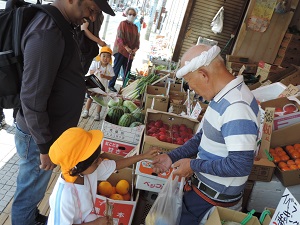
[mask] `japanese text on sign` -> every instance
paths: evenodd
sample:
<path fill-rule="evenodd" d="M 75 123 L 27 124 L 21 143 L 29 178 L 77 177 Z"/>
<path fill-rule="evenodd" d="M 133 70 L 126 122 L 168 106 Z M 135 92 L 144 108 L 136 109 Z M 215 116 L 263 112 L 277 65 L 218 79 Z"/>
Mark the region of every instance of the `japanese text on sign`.
<path fill-rule="evenodd" d="M 292 194 L 290 192 L 287 188 L 285 190 L 277 207 L 275 212 L 269 225 L 300 225 L 300 208 L 299 204 Z"/>

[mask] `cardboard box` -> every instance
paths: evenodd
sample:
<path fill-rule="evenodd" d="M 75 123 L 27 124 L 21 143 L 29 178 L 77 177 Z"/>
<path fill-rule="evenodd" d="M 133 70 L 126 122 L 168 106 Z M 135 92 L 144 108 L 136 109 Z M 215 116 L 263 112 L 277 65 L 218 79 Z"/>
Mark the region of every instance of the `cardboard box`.
<path fill-rule="evenodd" d="M 277 130 L 290 125 L 300 122 L 300 104 L 299 106 L 296 102 L 292 101 L 285 97 L 281 98 L 271 100 L 264 102 L 261 103 L 262 110 L 263 109 L 265 109 L 267 107 L 274 107 L 275 109 L 275 115 L 273 123 L 273 130 Z M 297 107 L 298 111 L 299 112 L 296 112 L 284 115 L 284 112 L 282 112 L 276 113 L 276 109 L 283 109 L 284 106 L 288 104 L 293 104 Z"/>
<path fill-rule="evenodd" d="M 168 109 L 169 99 L 167 96 L 167 88 L 163 87 L 154 86 L 148 85 L 145 92 L 145 101 L 144 99 L 145 104 L 144 109 L 145 111 L 153 105 L 153 109 L 154 109 L 166 112 Z"/>
<path fill-rule="evenodd" d="M 247 63 L 249 62 L 249 58 L 245 57 L 236 56 L 232 55 L 226 55 L 226 61 L 229 62 L 238 62 Z"/>
<path fill-rule="evenodd" d="M 278 97 L 287 87 L 281 83 L 280 82 L 276 82 L 269 85 L 260 87 L 251 91 L 255 97 L 258 101 L 262 102 L 274 99 Z"/>
<path fill-rule="evenodd" d="M 262 181 L 267 182 L 271 180 L 275 169 L 275 164 L 267 159 L 268 158 L 262 158 L 259 160 L 255 160 L 250 174 L 248 178 L 248 180 L 257 181 Z"/>
<path fill-rule="evenodd" d="M 258 67 L 257 63 L 249 63 L 233 62 L 227 62 L 226 65 L 227 69 L 231 68 L 234 71 L 238 71 L 243 67 L 241 66 L 245 66 L 245 70 L 242 72 L 246 73 L 250 73 L 255 74 L 257 70 L 257 65 Z"/>
<path fill-rule="evenodd" d="M 157 174 L 153 172 L 152 165 L 152 161 L 148 160 L 142 160 L 136 164 L 135 175 L 136 173 L 135 188 L 138 189 L 154 192 L 160 192 L 162 188 L 170 174 L 171 174 L 172 170 L 171 168 L 167 171 L 163 173 Z"/>
<path fill-rule="evenodd" d="M 130 191 L 133 200 L 129 201 L 113 200 L 100 195 L 96 196 L 95 206 L 96 214 L 97 214 L 101 216 L 105 216 L 106 206 L 106 200 L 108 199 L 109 202 L 113 204 L 113 224 L 116 225 L 131 225 L 136 206 L 136 204 L 138 197 L 138 193 L 133 199 L 134 193 L 133 189 L 131 186 Z M 124 168 L 113 174 L 108 178 L 108 180 L 114 187 L 118 181 L 122 179 L 128 180 L 127 181 L 131 184 L 133 179 L 132 174 L 132 169 L 128 168 Z"/>
<path fill-rule="evenodd" d="M 146 118 L 145 117 L 146 124 L 150 121 L 162 120 L 163 122 L 167 124 L 171 127 L 174 124 L 184 124 L 189 128 L 193 129 L 193 133 L 195 134 L 198 129 L 199 124 L 198 120 L 188 118 L 177 115 L 173 113 L 162 112 L 160 111 L 148 109 L 147 111 Z M 180 146 L 180 145 L 170 143 L 161 141 L 159 140 L 155 137 L 149 136 L 145 133 L 144 135 L 144 139 L 142 149 L 141 151 L 144 152 L 148 151 L 150 147 L 155 146 L 162 148 L 162 152 L 168 152 Z"/>
<path fill-rule="evenodd" d="M 270 208 L 266 207 L 265 210 L 269 210 L 271 214 L 267 214 L 265 218 L 262 223 L 262 225 L 269 225 L 271 221 L 273 214 L 274 216 L 275 210 L 274 208 Z"/>
<path fill-rule="evenodd" d="M 117 155 L 124 157 L 134 148 L 137 146 L 135 145 L 117 141 L 115 140 L 113 140 L 105 138 L 102 140 L 101 147 L 101 151 Z"/>
<path fill-rule="evenodd" d="M 187 109 L 186 105 L 173 103 L 170 103 L 169 106 L 168 112 L 171 112 L 177 114 L 181 114 L 182 112 L 187 113 Z M 171 110 L 173 111 L 170 111 Z"/>
<path fill-rule="evenodd" d="M 205 225 L 222 225 L 222 221 L 229 221 L 241 223 L 247 216 L 247 214 L 241 212 L 235 211 L 230 209 L 217 206 L 214 210 L 210 215 Z M 247 223 L 247 225 L 260 225 L 260 223 L 257 217 L 253 216 Z"/>
<path fill-rule="evenodd" d="M 138 144 L 143 132 L 145 125 L 141 125 L 136 127 L 124 127 L 113 124 L 106 121 L 103 121 L 102 127 L 101 129 L 104 134 L 104 138 L 110 139 L 135 145 Z"/>
<path fill-rule="evenodd" d="M 274 148 L 280 146 L 292 145 L 298 143 L 300 143 L 300 137 L 299 133 L 300 127 L 300 123 L 298 123 L 287 127 L 274 131 L 271 138 L 271 147 Z M 285 187 L 300 184 L 300 170 L 282 171 L 277 167 L 276 166 L 275 173 L 275 174 L 279 179 Z"/>
<path fill-rule="evenodd" d="M 280 84 L 281 83 L 287 86 L 291 84 L 295 86 L 300 85 L 300 67 L 296 67 L 297 71 L 294 73 L 293 73 L 290 75 L 280 80 Z"/>

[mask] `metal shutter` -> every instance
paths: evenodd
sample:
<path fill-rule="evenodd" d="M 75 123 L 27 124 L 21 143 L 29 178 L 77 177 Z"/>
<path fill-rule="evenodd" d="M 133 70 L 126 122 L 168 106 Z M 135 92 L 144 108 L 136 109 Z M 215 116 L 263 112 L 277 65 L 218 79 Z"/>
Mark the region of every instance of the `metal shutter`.
<path fill-rule="evenodd" d="M 223 1 L 219 0 L 211 1 L 200 0 L 196 0 L 194 6 L 194 7 L 191 11 L 192 14 L 189 21 L 187 27 L 184 23 L 180 29 L 185 29 L 185 37 L 181 47 L 178 43 L 175 48 L 180 48 L 179 55 L 173 54 L 173 61 L 178 61 L 186 50 L 197 43 L 199 36 L 217 41 L 221 49 L 223 49 L 231 38 L 231 34 L 236 34 L 239 29 L 240 23 L 243 17 L 245 9 L 248 3 L 248 0 L 231 0 Z M 212 20 L 222 5 L 224 8 L 224 17 L 223 30 L 221 34 L 215 34 L 211 31 L 211 27 L 210 25 Z M 228 54 L 230 53 L 232 44 L 235 39 L 235 37 L 226 48 L 222 55 Z"/>

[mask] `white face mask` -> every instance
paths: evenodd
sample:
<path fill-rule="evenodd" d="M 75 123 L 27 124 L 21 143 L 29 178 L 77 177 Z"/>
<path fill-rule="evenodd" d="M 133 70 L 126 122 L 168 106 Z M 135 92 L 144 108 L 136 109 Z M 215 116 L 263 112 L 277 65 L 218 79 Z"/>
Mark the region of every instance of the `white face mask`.
<path fill-rule="evenodd" d="M 133 23 L 134 19 L 135 21 L 135 16 L 131 15 L 128 15 L 127 18 L 128 21 L 132 23 Z"/>

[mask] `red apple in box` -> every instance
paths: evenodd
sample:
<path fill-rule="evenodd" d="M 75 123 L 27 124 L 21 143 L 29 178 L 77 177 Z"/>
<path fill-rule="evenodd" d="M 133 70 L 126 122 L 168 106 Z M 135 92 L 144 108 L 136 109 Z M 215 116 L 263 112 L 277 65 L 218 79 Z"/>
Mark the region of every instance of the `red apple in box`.
<path fill-rule="evenodd" d="M 283 112 L 284 110 L 285 114 L 288 114 L 293 113 L 298 111 L 297 107 L 293 104 L 292 103 L 290 104 L 286 104 L 283 108 Z"/>

